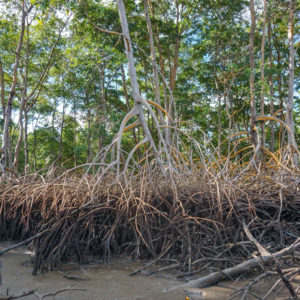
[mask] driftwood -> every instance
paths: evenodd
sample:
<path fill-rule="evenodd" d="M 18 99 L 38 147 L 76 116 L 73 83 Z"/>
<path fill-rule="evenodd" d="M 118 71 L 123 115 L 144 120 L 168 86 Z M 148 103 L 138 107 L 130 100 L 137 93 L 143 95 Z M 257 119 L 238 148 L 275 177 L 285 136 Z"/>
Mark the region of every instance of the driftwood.
<path fill-rule="evenodd" d="M 274 258 L 278 258 L 291 252 L 295 249 L 300 247 L 300 237 L 294 243 L 287 247 L 273 254 L 261 256 L 262 257 L 255 257 L 237 265 L 233 267 L 228 268 L 221 271 L 215 272 L 205 276 L 188 282 L 184 284 L 175 286 L 164 290 L 167 292 L 176 289 L 180 287 L 196 287 L 203 288 L 228 278 L 229 277 L 233 277 L 238 275 L 249 271 L 254 268 L 258 267 L 262 263 L 266 264 L 273 260 Z"/>
<path fill-rule="evenodd" d="M 26 244 L 39 237 L 50 230 L 51 229 L 47 229 L 43 231 L 38 233 L 35 235 L 31 237 L 30 237 L 27 239 L 18 243 L 12 245 L 1 251 L 0 252 L 0 256 L 7 252 L 8 252 L 14 249 Z"/>

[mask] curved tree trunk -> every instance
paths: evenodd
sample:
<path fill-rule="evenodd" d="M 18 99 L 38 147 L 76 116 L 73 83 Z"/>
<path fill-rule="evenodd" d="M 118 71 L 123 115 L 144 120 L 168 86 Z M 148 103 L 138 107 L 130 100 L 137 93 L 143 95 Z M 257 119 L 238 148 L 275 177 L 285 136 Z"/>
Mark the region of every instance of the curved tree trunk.
<path fill-rule="evenodd" d="M 117 0 L 118 11 L 119 13 L 121 25 L 122 29 L 126 55 L 128 62 L 128 66 L 133 98 L 134 102 L 134 107 L 129 116 L 137 115 L 139 121 L 143 129 L 145 137 L 142 143 L 149 142 L 151 146 L 157 157 L 158 151 L 156 146 L 154 142 L 148 126 L 145 119 L 142 106 L 144 103 L 147 107 L 145 100 L 142 97 L 140 92 L 139 85 L 137 79 L 136 70 L 135 66 L 132 46 L 130 38 L 129 30 L 128 25 L 124 4 L 122 0 Z M 120 151 L 120 144 L 119 142 L 117 154 L 118 168 L 119 173 Z M 161 167 L 163 171 L 163 166 L 158 158 L 158 163 Z"/>

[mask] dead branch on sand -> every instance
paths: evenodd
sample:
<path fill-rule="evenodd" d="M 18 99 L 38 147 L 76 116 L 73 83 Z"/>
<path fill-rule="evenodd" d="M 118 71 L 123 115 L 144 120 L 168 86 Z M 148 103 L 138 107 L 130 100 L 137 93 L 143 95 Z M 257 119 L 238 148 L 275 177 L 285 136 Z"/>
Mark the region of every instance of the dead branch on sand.
<path fill-rule="evenodd" d="M 249 272 L 251 269 L 258 268 L 261 263 L 266 264 L 270 262 L 275 259 L 282 257 L 282 256 L 290 253 L 297 248 L 300 247 L 300 237 L 294 243 L 287 247 L 273 254 L 270 254 L 265 250 L 262 252 L 260 257 L 255 257 L 237 265 L 233 267 L 222 270 L 188 282 L 184 284 L 173 287 L 165 290 L 170 291 L 175 289 L 179 287 L 194 287 L 203 288 L 216 283 L 225 279 Z M 247 229 L 245 231 L 253 241 L 254 238 Z M 260 244 L 259 249 L 263 248 Z M 259 245 L 257 240 L 255 244 Z"/>

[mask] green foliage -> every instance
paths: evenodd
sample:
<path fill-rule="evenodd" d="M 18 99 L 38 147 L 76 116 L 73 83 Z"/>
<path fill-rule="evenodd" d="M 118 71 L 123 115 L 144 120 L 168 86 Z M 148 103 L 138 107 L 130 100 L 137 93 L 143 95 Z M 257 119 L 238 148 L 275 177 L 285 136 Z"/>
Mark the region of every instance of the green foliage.
<path fill-rule="evenodd" d="M 96 0 L 77 1 L 73 0 L 30 0 L 34 7 L 29 19 L 29 33 L 25 32 L 18 74 L 18 82 L 13 108 L 15 124 L 20 105 L 20 99 L 24 85 L 27 44 L 29 49 L 27 95 L 34 91 L 33 95 L 26 104 L 28 124 L 29 165 L 36 170 L 55 163 L 61 163 L 66 169 L 86 162 L 88 153 L 93 157 L 106 145 L 110 143 L 117 132 L 122 119 L 132 104 L 132 99 L 124 52 L 124 42 L 120 36 L 101 32 L 94 27 L 121 33 L 118 13 L 115 4 Z M 235 0 L 205 1 L 177 1 L 152 1 L 150 13 L 160 74 L 160 99 L 165 109 L 171 96 L 168 89 L 176 51 L 179 49 L 175 88 L 173 92 L 179 121 L 194 123 L 199 130 L 191 130 L 191 135 L 199 141 L 204 140 L 203 131 L 218 147 L 218 138 L 222 140 L 221 151 L 226 155 L 228 135 L 248 129 L 250 109 L 249 96 L 249 18 L 247 14 L 248 1 Z M 287 41 L 287 1 L 269 0 L 268 22 L 271 33 L 271 45 L 266 38 L 264 68 L 267 81 L 264 85 L 260 80 L 259 64 L 262 29 L 262 10 L 257 10 L 257 26 L 255 36 L 255 57 L 256 71 L 255 82 L 257 104 L 262 88 L 265 93 L 265 114 L 270 112 L 270 93 L 273 88 L 275 110 L 280 109 L 287 97 L 287 91 L 289 51 Z M 153 68 L 150 57 L 149 38 L 144 13 L 143 1 L 125 1 L 141 93 L 149 100 L 155 101 Z M 11 82 L 16 48 L 19 40 L 21 7 L 19 1 L 12 1 L 10 7 L 6 5 L 0 13 L 0 45 L 4 76 L 6 102 Z M 122 148 L 129 153 L 136 142 L 133 137 L 133 130 L 123 133 Z M 295 123 L 299 142 L 299 86 L 296 85 Z M 20 156 L 19 170 L 24 171 L 24 143 L 22 143 Z M 299 42 L 296 37 L 296 66 L 299 66 Z M 147 120 L 156 140 L 152 117 L 148 116 Z M 299 28 L 299 16 L 295 13 L 295 33 Z M 138 141 L 143 138 L 141 130 L 136 129 L 135 134 Z M 295 67 L 295 82 L 299 82 L 299 68 Z M 43 82 L 38 82 L 46 66 L 47 70 Z M 13 134 L 12 146 L 16 144 L 17 134 Z M 276 123 L 275 133 L 277 139 L 280 128 Z M 267 126 L 267 145 L 270 138 L 270 130 Z M 55 49 L 49 63 L 49 55 L 55 44 Z M 162 70 L 167 84 L 163 86 Z M 124 94 L 124 83 L 127 93 L 128 101 Z M 122 67 L 125 71 L 125 79 L 122 73 Z M 260 113 L 259 104 L 256 112 Z M 64 26 L 60 39 L 59 34 Z M 246 146 L 242 142 L 239 147 Z M 188 126 L 182 125 L 188 131 Z"/>

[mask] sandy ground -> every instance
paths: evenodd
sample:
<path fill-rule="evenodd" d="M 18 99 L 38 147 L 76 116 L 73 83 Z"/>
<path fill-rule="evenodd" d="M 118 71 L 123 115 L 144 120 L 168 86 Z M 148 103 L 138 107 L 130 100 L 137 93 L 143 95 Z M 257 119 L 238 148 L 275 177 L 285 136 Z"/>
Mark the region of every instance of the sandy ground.
<path fill-rule="evenodd" d="M 184 290 L 180 288 L 170 292 L 164 293 L 164 289 L 180 284 L 180 282 L 164 278 L 151 276 L 147 276 L 140 274 L 130 277 L 129 274 L 143 265 L 139 263 L 134 263 L 124 259 L 116 259 L 106 264 L 85 265 L 69 264 L 63 267 L 62 272 L 81 277 L 89 280 L 71 280 L 66 278 L 57 271 L 49 272 L 43 275 L 32 276 L 32 266 L 30 263 L 30 255 L 24 247 L 7 253 L 0 257 L 2 264 L 2 284 L 0 287 L 0 299 L 8 293 L 10 295 L 18 295 L 25 291 L 34 290 L 40 295 L 58 291 L 65 288 L 76 288 L 84 289 L 84 291 L 65 291 L 54 296 L 44 298 L 44 299 L 87 300 L 175 300 L 185 300 L 185 295 Z M 191 296 L 191 300 L 205 299 L 206 300 L 224 300 L 233 292 L 235 288 L 242 286 L 245 282 L 234 283 L 230 282 L 225 282 L 218 286 L 204 289 L 205 297 L 201 298 L 197 295 Z M 40 298 L 32 295 L 21 298 L 27 300 L 31 299 L 35 300 Z M 276 297 L 276 299 L 287 299 L 286 294 Z M 0 249 L 3 249 L 9 244 L 5 243 L 0 243 Z M 259 289 L 266 290 L 265 282 Z M 274 296 L 268 299 L 275 299 Z"/>

